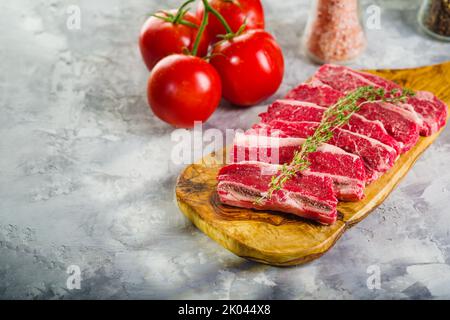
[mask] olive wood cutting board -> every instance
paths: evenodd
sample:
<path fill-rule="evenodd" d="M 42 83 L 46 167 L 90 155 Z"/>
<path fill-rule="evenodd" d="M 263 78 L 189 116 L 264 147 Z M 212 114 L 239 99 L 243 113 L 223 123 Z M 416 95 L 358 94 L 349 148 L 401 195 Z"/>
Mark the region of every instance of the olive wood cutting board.
<path fill-rule="evenodd" d="M 365 189 L 365 198 L 357 202 L 339 202 L 338 207 L 339 216 L 336 224 L 325 226 L 293 215 L 276 212 L 239 208 L 221 204 L 216 193 L 216 176 L 227 156 L 227 149 L 208 155 L 196 163 L 185 168 L 179 177 L 176 186 L 176 197 L 181 210 L 200 230 L 232 252 L 241 257 L 272 265 L 281 266 L 298 265 L 318 258 L 331 248 L 346 230 L 363 219 L 373 210 L 382 203 L 411 168 L 419 157 L 433 142 L 443 130 L 429 137 L 421 137 L 418 143 L 409 151 L 399 158 L 393 168 Z M 391 70 L 366 70 L 391 80 L 407 88 L 430 91 L 450 106 L 450 61 L 442 64 L 411 69 Z"/>

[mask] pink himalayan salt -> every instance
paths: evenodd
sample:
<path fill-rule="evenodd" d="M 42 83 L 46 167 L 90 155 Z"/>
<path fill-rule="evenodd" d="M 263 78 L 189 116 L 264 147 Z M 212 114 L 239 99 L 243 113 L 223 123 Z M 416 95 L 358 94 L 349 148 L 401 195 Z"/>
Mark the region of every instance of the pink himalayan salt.
<path fill-rule="evenodd" d="M 313 59 L 319 62 L 342 62 L 354 59 L 363 52 L 366 46 L 366 39 L 362 28 L 359 21 L 357 0 L 316 0 L 316 7 L 315 11 L 310 19 L 306 32 L 305 42 L 308 52 Z"/>

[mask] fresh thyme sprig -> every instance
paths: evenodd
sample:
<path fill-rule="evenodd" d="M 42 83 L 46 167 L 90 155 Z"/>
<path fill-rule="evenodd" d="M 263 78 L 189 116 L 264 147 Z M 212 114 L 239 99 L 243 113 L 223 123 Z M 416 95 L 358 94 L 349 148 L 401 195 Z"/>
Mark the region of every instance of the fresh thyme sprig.
<path fill-rule="evenodd" d="M 414 95 L 413 91 L 408 89 L 387 91 L 382 88 L 375 88 L 371 86 L 360 87 L 341 98 L 333 105 L 328 108 L 324 113 L 320 123 L 313 135 L 308 137 L 302 145 L 300 149 L 295 152 L 291 162 L 283 164 L 279 174 L 272 177 L 268 192 L 263 196 L 256 200 L 256 204 L 261 204 L 265 199 L 269 199 L 275 191 L 281 190 L 286 182 L 298 173 L 307 169 L 310 165 L 308 159 L 308 155 L 313 152 L 317 151 L 320 145 L 330 140 L 333 136 L 334 130 L 346 124 L 352 115 L 360 109 L 364 104 L 374 102 L 385 102 L 394 103 L 405 102 L 407 98 Z"/>

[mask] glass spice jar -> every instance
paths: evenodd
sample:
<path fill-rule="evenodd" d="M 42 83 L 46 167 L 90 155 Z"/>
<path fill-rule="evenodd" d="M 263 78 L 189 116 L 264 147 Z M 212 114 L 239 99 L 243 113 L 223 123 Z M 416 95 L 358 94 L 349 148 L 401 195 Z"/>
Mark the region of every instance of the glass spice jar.
<path fill-rule="evenodd" d="M 424 0 L 418 14 L 418 20 L 422 30 L 429 35 L 435 38 L 446 41 L 450 41 L 450 0 Z"/>
<path fill-rule="evenodd" d="M 359 5 L 357 0 L 314 0 L 303 39 L 303 45 L 308 56 L 314 61 L 318 63 L 346 63 L 350 62 L 360 55 L 365 50 L 367 41 L 365 35 L 360 19 Z"/>

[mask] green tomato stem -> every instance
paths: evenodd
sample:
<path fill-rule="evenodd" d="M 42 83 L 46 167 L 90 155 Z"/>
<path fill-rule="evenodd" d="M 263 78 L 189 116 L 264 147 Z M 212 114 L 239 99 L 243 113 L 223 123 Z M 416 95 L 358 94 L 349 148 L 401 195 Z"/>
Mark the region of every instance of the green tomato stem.
<path fill-rule="evenodd" d="M 200 44 L 200 41 L 204 33 L 206 27 L 208 23 L 208 12 L 205 6 L 205 12 L 200 26 L 195 40 L 191 54 L 194 56 L 197 56 L 199 44 Z"/>
<path fill-rule="evenodd" d="M 223 16 L 216 10 L 210 6 L 207 0 L 202 0 L 204 7 L 204 11 L 203 18 L 196 37 L 191 54 L 195 56 L 197 55 L 200 42 L 201 39 L 205 31 L 205 29 L 208 23 L 208 19 L 209 13 L 213 14 L 221 23 L 224 27 L 226 30 L 227 34 L 227 38 L 231 38 L 235 36 L 235 34 Z"/>
<path fill-rule="evenodd" d="M 198 30 L 199 26 L 193 23 L 183 19 L 179 21 L 178 20 L 178 24 L 184 25 Z M 162 20 L 166 22 L 173 23 L 173 16 L 172 18 L 168 16 L 166 17 L 155 14 L 152 14 L 151 16 Z"/>
<path fill-rule="evenodd" d="M 209 5 L 208 1 L 206 0 L 202 0 L 203 4 L 204 4 L 205 10 L 204 15 L 208 14 L 208 12 L 211 12 L 221 23 L 224 27 L 228 35 L 229 34 L 234 34 L 233 30 L 231 28 L 225 19 L 219 12 Z"/>
<path fill-rule="evenodd" d="M 189 4 L 195 1 L 196 0 L 187 0 L 186 2 L 182 4 L 178 10 L 176 15 L 173 20 L 173 23 L 176 24 L 180 22 L 184 16 L 189 10 L 189 9 L 184 10 Z"/>

